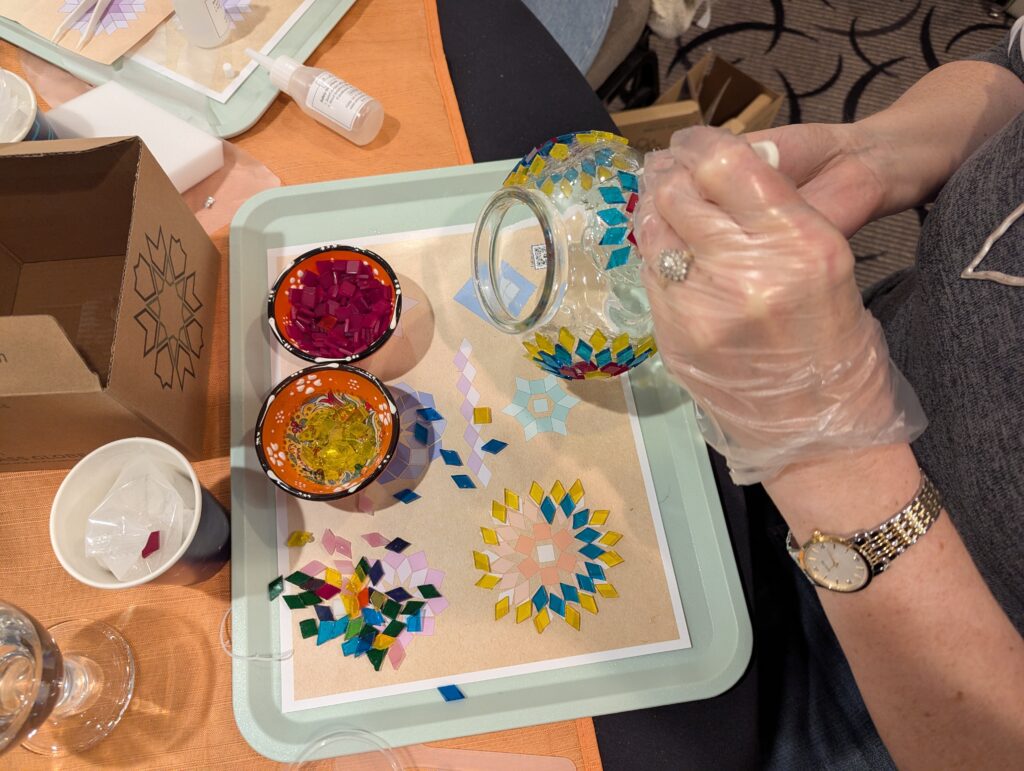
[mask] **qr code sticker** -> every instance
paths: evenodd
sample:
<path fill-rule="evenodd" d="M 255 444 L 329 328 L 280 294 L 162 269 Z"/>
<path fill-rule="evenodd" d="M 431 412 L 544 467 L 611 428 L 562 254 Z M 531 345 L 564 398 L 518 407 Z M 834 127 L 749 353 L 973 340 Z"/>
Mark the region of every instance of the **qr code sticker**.
<path fill-rule="evenodd" d="M 536 244 L 531 246 L 531 265 L 534 270 L 543 270 L 547 268 L 547 259 L 546 248 L 544 244 Z"/>

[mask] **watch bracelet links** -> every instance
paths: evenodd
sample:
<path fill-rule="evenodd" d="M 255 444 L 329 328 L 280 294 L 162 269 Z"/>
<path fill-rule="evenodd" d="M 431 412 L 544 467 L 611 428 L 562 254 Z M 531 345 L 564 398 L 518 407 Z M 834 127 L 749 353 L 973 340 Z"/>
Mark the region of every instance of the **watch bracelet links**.
<path fill-rule="evenodd" d="M 873 576 L 885 571 L 895 559 L 927 532 L 940 515 L 942 507 L 941 496 L 927 475 L 922 471 L 920 487 L 912 500 L 896 514 L 873 530 L 860 532 L 851 537 L 850 542 L 862 553 L 869 563 Z"/>

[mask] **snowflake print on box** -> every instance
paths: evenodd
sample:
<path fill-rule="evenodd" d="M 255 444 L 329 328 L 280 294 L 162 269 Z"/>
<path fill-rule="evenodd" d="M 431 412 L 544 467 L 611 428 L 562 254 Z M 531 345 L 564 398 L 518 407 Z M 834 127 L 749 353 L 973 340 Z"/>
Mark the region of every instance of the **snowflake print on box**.
<path fill-rule="evenodd" d="M 581 609 L 598 614 L 597 597 L 616 598 L 619 594 L 607 577 L 606 570 L 622 563 L 623 559 L 613 548 L 623 537 L 621 533 L 603 529 L 611 513 L 607 510 L 590 510 L 585 505 L 583 484 L 578 479 L 568 490 L 557 480 L 548 493 L 534 480 L 526 499 L 506 488 L 503 501 L 492 501 L 492 527 L 481 527 L 483 547 L 472 555 L 475 568 L 483 571 L 475 586 L 500 593 L 493 610 L 496 621 L 513 612 L 517 624 L 532 618 L 537 633 L 543 633 L 555 616 L 559 617 L 576 630 L 581 630 Z"/>
<path fill-rule="evenodd" d="M 164 389 L 184 388 L 186 376 L 195 377 L 196 363 L 204 346 L 202 326 L 195 314 L 203 307 L 195 292 L 196 272 L 187 270 L 187 255 L 180 240 L 173 236 L 165 237 L 161 227 L 155 239 L 146 234 L 146 254 L 139 252 L 134 268 L 134 291 L 145 305 L 134 317 L 145 333 L 143 357 L 154 356 L 154 372 Z"/>
<path fill-rule="evenodd" d="M 125 29 L 129 26 L 129 22 L 136 20 L 139 14 L 145 11 L 146 0 L 113 0 L 101 18 L 96 28 L 96 34 L 102 32 L 111 35 L 121 29 Z M 65 2 L 59 9 L 59 13 L 70 14 L 84 1 L 91 6 L 96 4 L 88 0 L 77 0 L 79 1 Z M 87 12 L 72 28 L 77 31 L 84 32 L 90 20 L 91 13 Z"/>

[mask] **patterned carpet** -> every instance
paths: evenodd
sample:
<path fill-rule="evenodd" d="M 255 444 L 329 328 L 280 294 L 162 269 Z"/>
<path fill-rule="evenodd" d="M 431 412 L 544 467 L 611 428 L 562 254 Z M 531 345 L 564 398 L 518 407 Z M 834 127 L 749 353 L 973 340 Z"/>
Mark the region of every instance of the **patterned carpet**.
<path fill-rule="evenodd" d="M 651 37 L 652 46 L 659 56 L 663 86 L 675 81 L 708 51 L 714 51 L 785 97 L 776 125 L 799 122 L 849 122 L 883 109 L 925 73 L 943 63 L 970 56 L 999 42 L 1013 21 L 987 14 L 991 3 L 974 0 L 719 0 L 713 6 L 711 25 L 706 31 L 693 27 L 678 41 Z M 872 223 L 855 235 L 851 242 L 858 259 L 857 276 L 863 287 L 912 262 L 920 226 L 926 210 L 922 207 Z M 950 111 L 955 114 L 956 98 L 950 94 Z"/>

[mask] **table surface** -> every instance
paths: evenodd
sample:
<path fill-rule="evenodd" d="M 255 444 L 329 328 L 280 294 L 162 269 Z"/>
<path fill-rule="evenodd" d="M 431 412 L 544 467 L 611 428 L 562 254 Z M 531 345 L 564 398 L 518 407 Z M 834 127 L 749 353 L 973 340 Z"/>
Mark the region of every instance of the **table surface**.
<path fill-rule="evenodd" d="M 103 620 L 122 631 L 134 649 L 138 669 L 135 696 L 122 722 L 108 738 L 84 754 L 55 763 L 18 748 L 0 760 L 0 768 L 89 768 L 94 767 L 251 769 L 277 765 L 253 752 L 237 730 L 232 712 L 230 661 L 219 648 L 219 626 L 230 601 L 230 567 L 194 587 L 151 586 L 117 592 L 101 591 L 77 583 L 61 569 L 48 544 L 48 508 L 65 471 L 0 474 L 0 574 L 4 582 L 4 596 L 23 606 L 47 626 L 75 617 Z M 307 118 L 290 99 L 281 95 L 254 127 L 232 141 L 261 161 L 287 185 L 469 163 L 471 158 L 444 58 L 433 0 L 359 0 L 307 62 L 351 80 L 384 104 L 387 114 L 380 136 L 366 148 L 358 148 Z M 206 420 L 208 430 L 203 453 L 196 466 L 201 481 L 224 505 L 230 504 L 229 453 L 227 277 L 228 231 L 224 228 L 212 236 L 221 253 L 220 294 L 211 351 L 213 361 Z M 583 719 L 439 742 L 436 746 L 568 757 L 586 771 L 602 768 L 591 719 Z M 0 40 L 0 68 L 21 72 L 17 49 Z"/>

